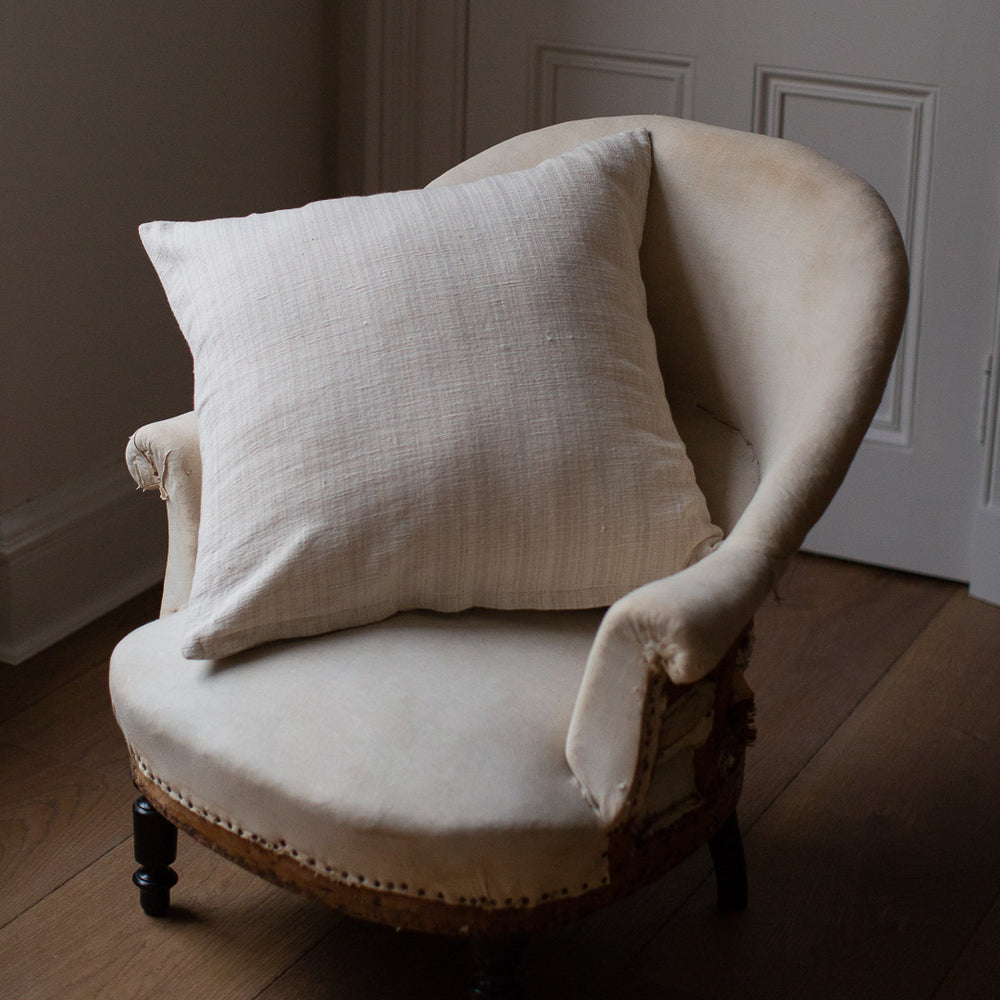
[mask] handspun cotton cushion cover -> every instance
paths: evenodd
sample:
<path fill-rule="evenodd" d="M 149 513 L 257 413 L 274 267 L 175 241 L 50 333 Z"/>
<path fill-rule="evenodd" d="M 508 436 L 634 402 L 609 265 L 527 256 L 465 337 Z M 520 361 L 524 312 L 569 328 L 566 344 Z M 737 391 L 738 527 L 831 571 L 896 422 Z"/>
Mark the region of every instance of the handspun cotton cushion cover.
<path fill-rule="evenodd" d="M 201 524 L 183 655 L 195 658 L 221 658 L 262 642 L 369 623 L 408 608 L 454 611 L 470 607 L 558 609 L 603 606 L 645 582 L 671 574 L 700 557 L 719 541 L 669 413 L 638 263 L 651 168 L 650 137 L 640 129 L 598 140 L 525 170 L 455 186 L 334 200 L 244 218 L 145 224 L 139 232 L 194 357 L 196 410 L 204 469 Z"/>

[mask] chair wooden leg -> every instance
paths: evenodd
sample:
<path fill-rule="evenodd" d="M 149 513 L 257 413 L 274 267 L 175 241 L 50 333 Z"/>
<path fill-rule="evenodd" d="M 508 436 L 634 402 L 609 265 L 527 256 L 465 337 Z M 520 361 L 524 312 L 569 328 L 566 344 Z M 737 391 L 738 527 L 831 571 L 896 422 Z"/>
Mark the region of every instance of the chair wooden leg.
<path fill-rule="evenodd" d="M 164 916 L 169 909 L 170 891 L 179 879 L 170 866 L 176 858 L 177 848 L 177 829 L 151 806 L 145 797 L 141 796 L 133 803 L 133 835 L 134 857 L 141 867 L 133 874 L 133 882 L 140 890 L 140 905 L 148 916 Z"/>
<path fill-rule="evenodd" d="M 734 812 L 708 842 L 716 874 L 718 904 L 721 909 L 733 911 L 745 910 L 748 903 L 747 871 L 741 833 L 736 812 Z"/>
<path fill-rule="evenodd" d="M 525 994 L 516 979 L 517 969 L 528 943 L 528 935 L 516 935 L 508 937 L 495 939 L 473 939 L 473 950 L 474 972 L 472 990 L 470 996 L 471 1000 L 522 1000 Z"/>

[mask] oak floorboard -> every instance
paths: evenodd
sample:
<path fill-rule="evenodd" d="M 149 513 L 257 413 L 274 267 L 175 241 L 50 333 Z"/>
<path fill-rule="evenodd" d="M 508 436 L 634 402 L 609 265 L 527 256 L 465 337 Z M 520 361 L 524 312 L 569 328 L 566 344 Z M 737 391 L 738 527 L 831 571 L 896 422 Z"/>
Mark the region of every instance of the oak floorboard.
<path fill-rule="evenodd" d="M 756 643 L 748 675 L 756 693 L 759 737 L 747 755 L 747 774 L 739 812 L 744 832 L 750 828 L 852 712 L 857 705 L 959 589 L 956 585 L 851 563 L 801 555 L 794 560 L 777 592 L 756 615 Z M 527 974 L 546 989 L 586 988 L 598 980 L 613 985 L 636 954 L 697 890 L 714 900 L 714 876 L 707 850 L 701 850 L 660 880 L 632 896 L 561 931 L 537 938 L 525 961 Z M 766 877 L 751 863 L 749 869 L 751 900 Z"/>
<path fill-rule="evenodd" d="M 996 996 L 1000 989 L 1000 895 L 981 923 L 942 985 L 934 994 L 933 1000 L 987 1000 Z"/>
<path fill-rule="evenodd" d="M 130 876 L 135 867 L 130 841 L 115 848 L 0 930 L 0 956 L 31 956 L 10 965 L 0 974 L 0 999 L 7 1000 L 248 1000 L 258 995 L 297 958 L 325 936 L 340 917 L 323 906 L 305 900 L 260 879 L 182 837 L 178 867 L 182 879 L 174 891 L 171 916 L 155 920 L 142 914 Z"/>
<path fill-rule="evenodd" d="M 121 732 L 114 719 L 108 686 L 108 664 L 105 660 L 94 664 L 16 715 L 0 723 L 0 742 L 39 752 L 79 766 L 88 767 L 110 774 L 128 774 L 128 755 Z"/>
<path fill-rule="evenodd" d="M 406 933 L 366 922 L 344 919 L 328 935 L 254 1000 L 330 1000 L 335 997 L 356 1000 L 453 1000 L 463 1000 L 472 974 L 468 942 L 461 939 Z"/>
<path fill-rule="evenodd" d="M 124 768 L 117 776 L 70 764 L 46 754 L 0 743 L 0 927 L 8 923 L 78 873 L 81 868 L 123 841 L 132 831 L 128 804 L 135 792 Z"/>
<path fill-rule="evenodd" d="M 814 755 L 836 729 L 960 589 L 956 584 L 848 562 L 798 555 L 778 587 L 778 596 L 765 604 L 756 617 L 756 644 L 748 675 L 756 694 L 758 738 L 748 757 L 748 778 L 741 801 L 741 812 L 748 821 L 755 819 L 778 795 L 794 774 Z"/>
<path fill-rule="evenodd" d="M 997 732 L 987 723 L 1000 706 L 996 683 L 965 683 L 997 662 L 995 611 L 975 602 L 956 613 L 958 586 L 814 557 L 798 557 L 778 593 L 758 614 L 758 645 L 749 677 L 757 690 L 760 739 L 750 754 L 741 816 L 747 833 L 752 903 L 746 915 L 718 915 L 706 851 L 619 906 L 534 942 L 524 969 L 531 1000 L 694 1000 L 790 996 L 922 998 L 931 994 L 910 991 L 920 975 L 894 975 L 911 949 L 935 1000 L 985 1000 L 995 995 L 997 922 L 995 791 L 982 786 Z M 85 798 L 19 828 L 39 852 L 23 875 L 35 898 L 0 930 L 0 1000 L 230 997 L 234 1000 L 381 1000 L 460 996 L 462 943 L 404 934 L 348 920 L 266 884 L 182 837 L 175 917 L 157 922 L 142 916 L 133 886 L 128 807 L 132 794 L 105 695 L 107 654 L 123 633 L 156 614 L 152 601 L 97 639 L 85 629 L 79 650 L 62 644 L 52 665 L 37 657 L 35 673 L 10 686 L 9 672 L 0 670 L 0 695 L 14 689 L 20 706 L 0 705 L 0 781 L 7 777 L 10 804 L 31 801 L 33 783 L 59 785 L 45 776 L 46 761 L 72 762 L 91 780 L 118 777 L 122 802 Z M 106 851 L 100 838 L 81 851 L 81 834 L 105 820 L 124 838 Z M 8 894 L 7 842 L 0 826 L 0 904 Z M 950 647 L 946 635 L 957 628 L 970 634 Z M 836 970 L 832 987 L 822 989 L 826 966 Z M 970 890 L 969 864 L 985 881 Z M 947 863 L 929 875 L 930 859 L 942 855 Z M 932 711 L 912 692 L 922 684 Z M 941 718 L 958 722 L 941 736 Z M 41 863 L 47 850 L 59 865 Z M 88 808 L 96 819 L 80 823 Z"/>
<path fill-rule="evenodd" d="M 131 803 L 136 795 L 128 773 L 127 755 L 121 735 L 114 721 L 107 688 L 107 665 L 105 660 L 92 665 L 0 725 L 0 905 L 0 925 L 6 923 L 131 834 Z"/>
<path fill-rule="evenodd" d="M 391 929 L 346 919 L 254 1000 L 332 1000 L 339 997 L 354 1000 L 466 1000 L 471 973 L 470 946 L 466 940 L 396 932 Z M 626 973 L 620 973 L 612 980 L 538 982 L 524 975 L 530 1000 L 659 1000 L 663 992 L 650 984 L 629 979 Z M 671 991 L 668 1000 L 699 1000 L 682 993 Z"/>
<path fill-rule="evenodd" d="M 1000 770 L 1000 611 L 958 593 L 754 826 L 747 840 L 748 861 L 758 883 L 749 911 L 734 921 L 715 915 L 708 892 L 701 889 L 637 959 L 638 973 L 662 987 L 673 986 L 709 1000 L 809 997 L 814 1000 L 889 997 L 895 1000 L 926 1000 L 940 984 L 1000 892 L 1000 786 L 995 779 Z"/>

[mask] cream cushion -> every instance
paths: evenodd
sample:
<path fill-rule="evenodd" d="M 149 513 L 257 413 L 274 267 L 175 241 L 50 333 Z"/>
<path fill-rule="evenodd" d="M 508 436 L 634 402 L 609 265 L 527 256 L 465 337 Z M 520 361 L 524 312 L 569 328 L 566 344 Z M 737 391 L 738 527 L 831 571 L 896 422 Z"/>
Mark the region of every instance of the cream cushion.
<path fill-rule="evenodd" d="M 196 410 L 204 470 L 198 548 L 183 649 L 188 658 L 223 657 L 265 641 L 363 624 L 412 608 L 581 608 L 607 605 L 639 585 L 685 568 L 719 542 L 666 402 L 638 263 L 651 165 L 650 136 L 640 128 L 597 140 L 528 169 L 452 187 L 324 202 L 248 218 L 144 225 L 140 234 L 194 357 Z"/>
<path fill-rule="evenodd" d="M 478 609 L 460 613 L 408 612 L 369 626 L 260 647 L 221 661 L 185 659 L 181 653 L 187 610 L 150 623 L 123 639 L 112 656 L 110 682 L 116 713 L 143 773 L 179 802 L 246 839 L 292 857 L 335 881 L 451 903 L 502 908 L 536 905 L 545 899 L 580 895 L 607 882 L 608 826 L 584 794 L 565 757 L 565 737 L 589 652 L 602 615 L 599 611 L 503 612 Z M 711 712 L 712 685 L 705 682 L 688 689 L 665 724 L 659 745 L 668 751 L 649 795 L 659 811 L 696 806 L 691 747 L 708 736 L 698 728 L 706 709 Z"/>

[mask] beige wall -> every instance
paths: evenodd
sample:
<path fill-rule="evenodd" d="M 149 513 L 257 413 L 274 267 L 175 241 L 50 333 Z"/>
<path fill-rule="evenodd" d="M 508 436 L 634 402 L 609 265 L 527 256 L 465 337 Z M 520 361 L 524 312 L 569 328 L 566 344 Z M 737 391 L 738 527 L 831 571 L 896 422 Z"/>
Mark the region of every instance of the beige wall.
<path fill-rule="evenodd" d="M 323 0 L 138 3 L 133 0 L 33 0 L 5 5 L 0 18 L 0 63 L 3 75 L 0 189 L 3 360 L 0 370 L 3 433 L 0 437 L 0 514 L 61 487 L 88 465 L 118 454 L 134 425 L 190 407 L 190 359 L 136 236 L 137 224 L 152 218 L 200 218 L 290 206 L 325 194 L 327 42 Z"/>
<path fill-rule="evenodd" d="M 331 193 L 334 170 L 335 0 L 176 0 L 156 4 L 129 0 L 28 0 L 0 5 L 0 465 L 0 659 L 15 663 L 152 583 L 163 567 L 162 509 L 153 498 L 135 496 L 121 459 L 127 437 L 137 425 L 191 408 L 190 357 L 135 232 L 140 222 L 160 218 L 197 219 L 294 206 Z"/>

